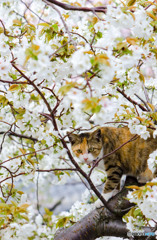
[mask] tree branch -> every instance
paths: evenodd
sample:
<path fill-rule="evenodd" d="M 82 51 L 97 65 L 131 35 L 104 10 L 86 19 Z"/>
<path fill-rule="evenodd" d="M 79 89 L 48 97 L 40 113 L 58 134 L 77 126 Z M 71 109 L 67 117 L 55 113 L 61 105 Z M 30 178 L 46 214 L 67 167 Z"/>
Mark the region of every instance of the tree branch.
<path fill-rule="evenodd" d="M 4 33 L 5 36 L 13 38 L 20 38 L 27 32 L 25 31 L 22 33 L 18 35 L 12 35 L 8 34 L 8 31 L 6 29 L 4 24 L 2 20 L 0 18 L 0 22 L 2 25 Z"/>
<path fill-rule="evenodd" d="M 113 154 L 123 147 L 124 145 L 128 144 L 128 143 L 133 141 L 137 139 L 139 137 L 136 133 L 136 135 L 132 135 L 134 136 L 132 137 L 127 141 L 125 142 L 121 145 L 115 149 L 111 152 L 105 155 L 101 158 L 96 161 L 95 162 L 92 167 L 88 175 L 90 177 L 93 170 L 97 165 L 98 167 L 99 162 L 103 160 L 105 158 Z"/>
<path fill-rule="evenodd" d="M 61 229 L 57 231 L 54 240 L 89 240 L 93 240 L 99 237 L 104 236 L 127 237 L 127 232 L 129 232 L 130 231 L 126 228 L 126 224 L 122 221 L 122 216 L 135 204 L 128 202 L 130 201 L 126 200 L 126 196 L 129 190 L 127 188 L 123 188 L 122 191 L 115 196 L 109 200 L 108 204 L 110 208 L 121 209 L 121 215 L 118 216 L 113 213 L 110 212 L 106 207 L 102 207 L 94 210 L 82 219 L 67 229 Z M 128 176 L 126 183 L 126 185 L 139 185 L 136 180 L 136 179 L 129 177 Z M 149 227 L 144 227 L 143 229 L 145 233 L 148 232 L 152 232 L 152 229 Z M 135 239 L 143 239 L 143 237 L 138 237 Z M 155 236 L 151 238 L 151 239 L 155 239 Z"/>
<path fill-rule="evenodd" d="M 89 12 L 99 12 L 106 13 L 107 8 L 106 6 L 96 7 L 89 8 L 87 7 L 80 7 L 74 6 L 64 3 L 54 0 L 42 0 L 46 3 L 51 5 L 52 4 L 53 4 L 62 8 L 66 10 L 78 11 Z"/>
<path fill-rule="evenodd" d="M 0 79 L 0 82 L 4 83 L 15 84 L 26 84 L 30 85 L 31 84 L 25 81 L 12 81 L 4 80 Z"/>
<path fill-rule="evenodd" d="M 60 171 L 79 171 L 77 169 L 73 168 L 55 168 L 53 169 L 47 169 L 43 170 L 41 169 L 37 169 L 36 172 L 54 172 L 57 171 L 55 172 Z"/>
<path fill-rule="evenodd" d="M 1 136 L 1 134 L 5 134 L 6 133 L 8 135 L 10 135 L 21 138 L 29 139 L 36 142 L 37 140 L 38 142 L 38 139 L 31 136 L 28 136 L 21 134 L 16 133 L 11 131 L 5 132 L 1 131 L 0 134 Z"/>
<path fill-rule="evenodd" d="M 139 106 L 141 110 L 142 110 L 146 112 L 148 112 L 148 110 L 143 106 L 132 99 L 131 100 L 130 96 L 127 96 L 125 92 L 123 91 L 125 90 L 121 90 L 118 86 L 117 89 L 117 91 L 122 94 L 125 98 L 133 104 Z"/>

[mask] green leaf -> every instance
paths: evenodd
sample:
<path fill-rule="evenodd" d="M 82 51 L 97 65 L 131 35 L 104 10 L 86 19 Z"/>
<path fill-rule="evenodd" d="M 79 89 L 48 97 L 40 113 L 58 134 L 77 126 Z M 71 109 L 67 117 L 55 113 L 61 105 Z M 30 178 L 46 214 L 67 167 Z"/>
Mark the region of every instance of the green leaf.
<path fill-rule="evenodd" d="M 15 107 L 14 112 L 15 115 L 17 120 L 19 119 L 23 119 L 23 115 L 24 115 L 26 110 L 22 108 L 18 108 L 17 110 Z"/>
<path fill-rule="evenodd" d="M 32 48 L 27 48 L 25 52 L 26 56 L 29 58 L 31 58 L 35 60 L 38 60 L 37 54 L 35 54 Z"/>
<path fill-rule="evenodd" d="M 1 228 L 4 224 L 4 218 L 0 218 L 0 226 Z"/>
<path fill-rule="evenodd" d="M 5 209 L 3 208 L 9 209 L 9 205 L 6 203 L 0 203 L 0 209 Z"/>
<path fill-rule="evenodd" d="M 56 228 L 61 228 L 65 226 L 69 220 L 69 217 L 62 217 L 64 218 L 60 218 L 57 223 L 56 226 Z"/>
<path fill-rule="evenodd" d="M 35 44 L 32 44 L 31 47 L 30 47 L 25 50 L 26 58 L 24 63 L 24 67 L 30 58 L 31 58 L 35 60 L 38 60 L 38 56 L 40 52 L 40 46 Z"/>
<path fill-rule="evenodd" d="M 143 74 L 139 71 L 138 70 L 139 76 L 139 78 L 141 82 L 145 83 L 145 78 Z"/>
<path fill-rule="evenodd" d="M 127 48 L 127 43 L 125 42 L 119 42 L 117 45 L 117 50 L 121 50 Z"/>
<path fill-rule="evenodd" d="M 71 88 L 78 87 L 78 83 L 74 82 L 67 82 L 66 84 L 59 89 L 58 93 L 62 93 L 60 94 L 65 95 L 69 90 L 70 92 Z"/>
<path fill-rule="evenodd" d="M 138 217 L 136 216 L 141 215 L 141 211 L 138 207 L 137 209 L 135 209 L 133 213 L 134 217 Z"/>
<path fill-rule="evenodd" d="M 8 103 L 9 101 L 8 100 L 5 96 L 1 95 L 0 96 L 0 104 L 4 105 L 2 106 L 5 107 Z"/>
<path fill-rule="evenodd" d="M 14 19 L 13 22 L 13 26 L 19 26 L 19 28 L 22 24 L 22 21 L 18 19 Z"/>
<path fill-rule="evenodd" d="M 12 200 L 11 202 L 14 207 L 17 207 L 17 203 L 16 202 Z"/>
<path fill-rule="evenodd" d="M 41 29 L 40 34 L 41 36 L 45 34 L 45 40 L 48 42 L 54 38 L 58 33 L 59 35 L 58 28 L 58 23 L 53 23 L 55 24 L 50 25 L 46 23 L 41 23 L 38 25 L 43 26 L 42 31 Z"/>
<path fill-rule="evenodd" d="M 52 26 L 54 31 L 57 32 L 58 32 L 58 25 L 57 24 L 53 24 Z"/>
<path fill-rule="evenodd" d="M 35 166 L 35 162 L 31 157 L 27 157 L 27 161 L 34 167 Z"/>
<path fill-rule="evenodd" d="M 103 34 L 102 36 L 102 32 L 98 31 L 96 34 L 97 38 L 100 38 L 98 39 L 102 38 Z"/>
<path fill-rule="evenodd" d="M 50 216 L 54 215 L 52 214 L 54 213 L 47 208 L 44 208 L 46 214 Z"/>
<path fill-rule="evenodd" d="M 96 106 L 96 107 L 93 112 L 94 113 L 99 113 L 101 109 L 101 107 L 103 106 L 100 105 Z"/>
<path fill-rule="evenodd" d="M 137 0 L 130 0 L 128 1 L 127 2 L 127 6 L 129 7 L 134 5 L 136 1 Z"/>
<path fill-rule="evenodd" d="M 31 96 L 31 100 L 36 101 L 34 102 L 39 102 L 40 98 L 41 98 L 40 95 L 37 95 L 37 96 L 33 93 L 29 96 Z"/>
<path fill-rule="evenodd" d="M 97 54 L 93 59 L 92 57 L 91 63 L 94 65 L 99 64 L 103 64 L 109 66 L 110 66 L 109 58 L 108 58 L 107 54 Z"/>
<path fill-rule="evenodd" d="M 25 193 L 24 192 L 19 190 L 16 192 L 21 195 Z"/>
<path fill-rule="evenodd" d="M 21 217 L 27 221 L 29 221 L 29 220 L 28 216 L 24 215 L 21 215 Z"/>
<path fill-rule="evenodd" d="M 89 99 L 85 99 L 81 102 L 84 104 L 84 108 L 82 108 L 86 111 L 91 111 L 92 113 L 96 113 L 100 112 L 102 106 L 98 104 L 100 103 L 99 102 L 100 100 L 98 98 L 94 97 Z"/>
<path fill-rule="evenodd" d="M 37 25 L 45 27 L 49 27 L 51 26 L 47 23 L 40 23 Z"/>
<path fill-rule="evenodd" d="M 17 75 L 13 74 L 14 73 L 9 73 L 9 76 L 14 80 L 16 80 L 17 79 Z"/>
<path fill-rule="evenodd" d="M 1 202 L 4 203 L 5 203 L 5 200 L 2 198 L 0 198 Z"/>
<path fill-rule="evenodd" d="M 20 88 L 19 84 L 13 84 L 9 87 L 8 91 L 14 91 L 19 89 Z"/>

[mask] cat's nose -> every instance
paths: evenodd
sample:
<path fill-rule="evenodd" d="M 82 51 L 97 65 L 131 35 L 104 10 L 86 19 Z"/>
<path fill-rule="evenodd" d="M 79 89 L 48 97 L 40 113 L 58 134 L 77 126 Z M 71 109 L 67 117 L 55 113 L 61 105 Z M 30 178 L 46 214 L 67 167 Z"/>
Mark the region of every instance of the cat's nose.
<path fill-rule="evenodd" d="M 88 157 L 84 157 L 84 161 L 87 161 L 88 159 Z"/>

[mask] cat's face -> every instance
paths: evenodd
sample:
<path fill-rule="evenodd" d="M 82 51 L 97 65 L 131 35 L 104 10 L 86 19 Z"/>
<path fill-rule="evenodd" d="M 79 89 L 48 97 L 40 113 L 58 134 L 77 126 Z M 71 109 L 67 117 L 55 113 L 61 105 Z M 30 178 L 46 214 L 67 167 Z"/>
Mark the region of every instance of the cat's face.
<path fill-rule="evenodd" d="M 102 147 L 102 145 L 101 130 L 99 129 L 91 133 L 82 133 L 78 135 L 76 134 L 71 134 L 69 135 L 69 139 L 72 145 L 72 150 L 75 156 L 81 160 L 81 162 L 86 162 L 84 163 L 90 164 L 92 161 L 97 159 L 100 154 Z"/>

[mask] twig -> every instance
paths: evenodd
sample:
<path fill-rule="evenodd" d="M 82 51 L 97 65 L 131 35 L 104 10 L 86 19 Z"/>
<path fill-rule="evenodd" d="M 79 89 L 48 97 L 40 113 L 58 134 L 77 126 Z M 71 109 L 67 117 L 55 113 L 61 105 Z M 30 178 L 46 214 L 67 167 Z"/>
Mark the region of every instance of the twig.
<path fill-rule="evenodd" d="M 13 183 L 14 179 L 13 181 L 13 175 L 11 171 L 5 166 L 0 166 L 0 168 L 2 168 L 6 169 L 9 173 L 11 177 L 10 176 L 11 180 L 11 185 L 9 193 L 5 201 L 6 203 L 11 195 L 13 187 Z M 1 184 L 2 182 L 3 181 L 0 182 Z"/>
<path fill-rule="evenodd" d="M 4 80 L 0 79 L 0 82 L 12 84 L 29 84 L 27 85 L 31 84 L 25 81 L 12 81 Z"/>
<path fill-rule="evenodd" d="M 40 172 L 38 170 L 37 172 L 36 187 L 36 192 L 37 206 L 38 213 L 39 213 L 43 220 L 44 221 L 43 215 L 42 214 L 40 210 L 39 197 L 39 176 Z M 39 168 L 39 162 L 36 154 L 37 166 L 37 171 Z"/>
<path fill-rule="evenodd" d="M 20 38 L 28 31 L 24 31 L 22 34 L 16 35 L 12 35 L 8 34 L 4 24 L 2 20 L 0 18 L 0 21 L 3 27 L 4 33 L 5 36 L 15 38 Z"/>
<path fill-rule="evenodd" d="M 10 130 L 11 132 L 12 125 L 11 125 L 9 130 L 8 131 L 4 133 L 0 147 L 0 152 L 1 154 L 3 144 L 6 136 L 7 135 Z"/>
<path fill-rule="evenodd" d="M 54 55 L 55 56 L 58 51 L 63 48 L 71 42 L 71 40 L 67 42 L 61 46 L 53 53 L 48 57 L 50 57 L 50 61 Z"/>
<path fill-rule="evenodd" d="M 125 90 L 121 90 L 118 86 L 117 88 L 117 91 L 121 93 L 126 99 L 134 105 L 134 104 L 140 107 L 141 109 L 142 110 L 148 112 L 148 110 L 140 104 L 133 100 L 133 98 L 132 100 L 130 96 L 127 96 L 125 92 L 123 91 Z"/>
<path fill-rule="evenodd" d="M 63 24 L 67 34 L 68 34 L 70 41 L 71 42 L 72 42 L 76 49 L 76 44 L 73 40 L 71 36 L 70 32 L 66 23 L 64 20 L 62 15 L 58 9 L 53 5 L 50 6 L 58 13 L 58 14 Z"/>
<path fill-rule="evenodd" d="M 151 102 L 148 95 L 147 91 L 143 82 L 142 81 L 142 85 L 146 99 L 147 103 L 151 103 Z"/>
<path fill-rule="evenodd" d="M 37 169 L 36 172 L 49 172 L 62 171 L 79 171 L 75 168 L 56 168 L 54 169 L 46 169 L 48 170 Z"/>
<path fill-rule="evenodd" d="M 7 223 L 4 225 L 2 226 L 4 227 L 0 227 L 0 230 L 5 229 L 9 226 L 9 225 L 14 219 L 13 214 L 10 214 L 10 218 L 9 218 Z"/>
<path fill-rule="evenodd" d="M 84 39 L 84 41 L 90 45 L 90 44 L 86 38 L 80 34 L 76 32 L 71 32 L 69 33 L 77 35 L 83 39 Z"/>
<path fill-rule="evenodd" d="M 12 177 L 8 177 L 4 179 L 1 181 L 0 180 L 0 185 L 3 181 L 4 182 L 7 180 L 12 178 L 13 176 L 13 178 L 23 175 L 27 175 L 29 173 L 27 172 L 22 172 L 15 175 L 12 175 Z M 31 169 L 30 173 L 33 172 L 33 169 Z M 0 165 L 0 167 L 1 167 L 1 166 Z M 4 166 L 3 165 L 3 167 L 4 167 Z"/>
<path fill-rule="evenodd" d="M 141 103 L 142 101 L 147 109 L 147 111 L 151 111 L 148 105 L 141 97 L 136 94 L 134 94 L 137 98 L 141 100 Z"/>
<path fill-rule="evenodd" d="M 48 210 L 53 211 L 62 203 L 62 202 L 64 198 L 65 197 L 62 198 L 58 201 Z"/>
<path fill-rule="evenodd" d="M 124 121 L 112 121 L 114 122 L 110 121 L 112 122 L 106 122 L 103 124 L 108 124 L 113 123 L 113 124 L 117 123 L 122 124 L 130 124 L 128 122 Z"/>
<path fill-rule="evenodd" d="M 38 142 L 38 139 L 31 136 L 28 136 L 20 134 L 10 131 L 6 132 L 7 136 L 8 135 L 11 135 L 17 137 L 27 139 L 29 139 L 36 142 L 37 140 Z M 2 132 L 1 130 L 0 134 L 4 134 L 5 132 Z"/>
<path fill-rule="evenodd" d="M 38 14 L 33 11 L 23 0 L 20 0 L 26 7 L 25 13 L 26 13 L 27 9 L 28 10 L 34 14 L 40 21 L 50 24 L 50 23 L 46 21 L 39 16 L 38 15 Z M 28 23 L 27 19 L 26 20 Z M 25 15 L 25 14 L 24 14 L 24 15 Z"/>
<path fill-rule="evenodd" d="M 154 1 L 146 7 L 145 6 L 145 10 L 146 10 L 154 4 L 152 3 L 155 3 L 156 0 L 154 0 Z"/>
<path fill-rule="evenodd" d="M 99 163 L 101 160 L 105 160 L 103 159 L 115 153 L 116 152 L 125 145 L 130 142 L 136 140 L 139 136 L 137 134 L 135 135 L 130 139 L 115 149 L 111 152 L 105 155 L 101 158 L 96 161 L 92 167 L 88 175 L 90 177 L 93 170 Z"/>
<path fill-rule="evenodd" d="M 24 156 L 36 154 L 37 152 L 41 152 L 45 150 L 49 149 L 54 146 L 54 144 L 50 146 L 43 149 L 38 150 L 36 151 L 23 154 L 10 158 L 9 159 L 4 161 L 1 163 L 0 162 L 0 166 L 5 163 L 9 161 L 13 160 L 17 158 L 24 157 Z"/>

